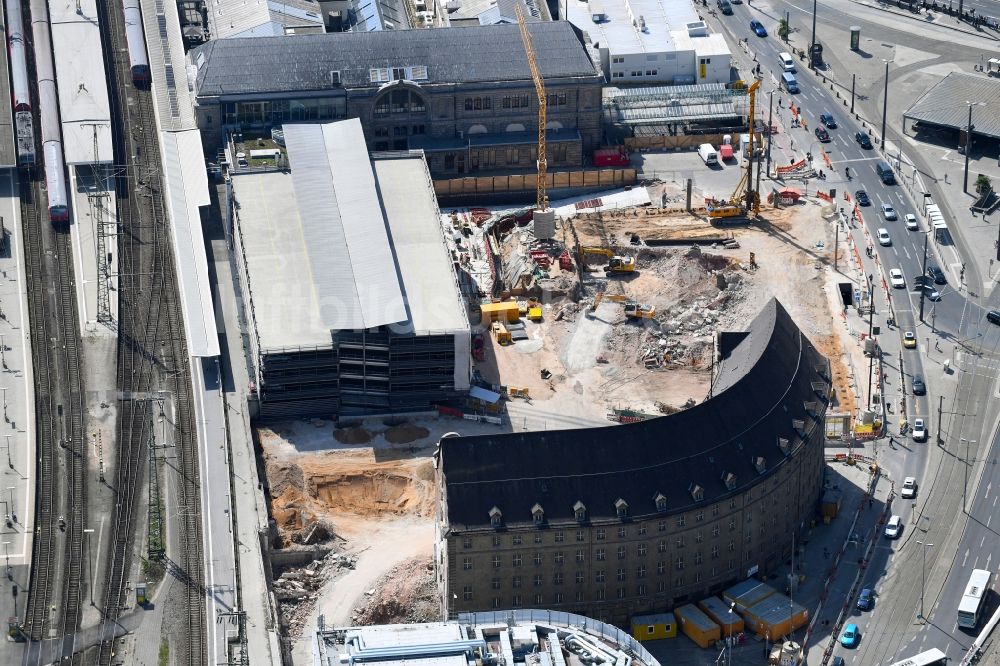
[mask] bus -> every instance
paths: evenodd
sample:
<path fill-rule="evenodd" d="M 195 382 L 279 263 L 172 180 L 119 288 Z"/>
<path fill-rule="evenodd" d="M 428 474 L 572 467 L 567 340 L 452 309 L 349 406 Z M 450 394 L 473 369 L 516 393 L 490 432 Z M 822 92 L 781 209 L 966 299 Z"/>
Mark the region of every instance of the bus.
<path fill-rule="evenodd" d="M 909 658 L 894 663 L 890 666 L 945 666 L 947 659 L 946 654 L 937 648 L 933 648 Z"/>
<path fill-rule="evenodd" d="M 975 629 L 978 623 L 980 613 L 990 587 L 992 574 L 989 570 L 974 569 L 967 585 L 958 609 L 957 618 L 958 626 L 971 629 Z"/>

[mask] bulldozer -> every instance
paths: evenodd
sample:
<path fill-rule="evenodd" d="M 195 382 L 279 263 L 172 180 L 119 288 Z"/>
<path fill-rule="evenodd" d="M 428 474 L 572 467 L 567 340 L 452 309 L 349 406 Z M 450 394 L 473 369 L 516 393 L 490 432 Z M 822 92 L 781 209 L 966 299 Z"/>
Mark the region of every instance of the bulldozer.
<path fill-rule="evenodd" d="M 636 266 L 635 257 L 628 255 L 616 255 L 610 250 L 605 248 L 584 246 L 580 248 L 581 259 L 581 263 L 585 263 L 585 259 L 588 254 L 593 254 L 607 257 L 609 263 L 604 268 L 605 272 L 611 274 L 634 273 Z"/>

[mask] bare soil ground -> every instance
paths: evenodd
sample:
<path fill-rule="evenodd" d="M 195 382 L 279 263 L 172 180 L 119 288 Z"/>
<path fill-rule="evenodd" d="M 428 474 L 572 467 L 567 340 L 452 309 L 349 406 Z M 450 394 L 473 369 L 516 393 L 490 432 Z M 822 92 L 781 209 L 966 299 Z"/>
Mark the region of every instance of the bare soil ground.
<path fill-rule="evenodd" d="M 328 577 L 304 602 L 294 601 L 295 631 L 311 630 L 319 613 L 325 614 L 327 625 L 428 620 L 438 612 L 432 567 L 436 491 L 431 453 L 438 437 L 450 430 L 471 434 L 607 425 L 609 410 L 629 409 L 652 414 L 673 412 L 707 396 L 714 331 L 743 329 L 770 297 L 777 297 L 812 343 L 831 358 L 837 403 L 854 405 L 854 396 L 844 359 L 845 337 L 835 286 L 843 277 L 831 271 L 833 228 L 814 203 L 805 203 L 790 209 L 768 210 L 759 222 L 724 229 L 741 244 L 736 250 L 717 245 L 654 247 L 628 245 L 630 234 L 646 235 L 698 225 L 690 216 L 621 212 L 577 219 L 560 225 L 585 244 L 610 245 L 636 255 L 638 274 L 608 278 L 602 271 L 584 270 L 582 283 L 575 273 L 559 272 L 557 296 L 543 299 L 543 321 L 526 323 L 527 340 L 503 347 L 487 336 L 485 360 L 474 365 L 486 382 L 529 389 L 530 399 L 507 402 L 508 420 L 501 426 L 458 420 L 422 420 L 401 424 L 362 422 L 338 429 L 326 420 L 293 421 L 258 429 L 280 545 L 319 539 L 335 545 L 336 566 L 322 566 L 306 576 Z M 654 307 L 654 319 L 627 320 L 621 303 L 607 298 L 591 313 L 594 297 L 601 292 Z M 296 663 L 309 656 L 307 631 L 295 643 Z"/>

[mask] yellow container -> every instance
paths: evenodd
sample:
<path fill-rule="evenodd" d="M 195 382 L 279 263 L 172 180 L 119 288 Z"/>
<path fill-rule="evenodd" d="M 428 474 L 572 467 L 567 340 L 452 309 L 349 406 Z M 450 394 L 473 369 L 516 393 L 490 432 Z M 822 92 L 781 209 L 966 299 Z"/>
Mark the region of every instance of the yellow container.
<path fill-rule="evenodd" d="M 543 316 L 541 307 L 534 307 L 529 309 L 528 314 L 528 318 L 533 321 L 540 321 Z"/>
<path fill-rule="evenodd" d="M 708 648 L 721 638 L 721 628 L 693 604 L 688 604 L 675 609 L 674 613 L 677 618 L 681 631 L 702 648 Z"/>
<path fill-rule="evenodd" d="M 503 301 L 505 302 L 481 304 L 481 322 L 485 324 L 498 321 L 503 322 L 516 322 L 520 317 L 518 304 L 513 301 Z"/>
<path fill-rule="evenodd" d="M 673 612 L 648 615 L 634 616 L 631 621 L 631 632 L 633 637 L 641 642 L 646 641 L 674 638 L 677 634 L 677 624 Z"/>

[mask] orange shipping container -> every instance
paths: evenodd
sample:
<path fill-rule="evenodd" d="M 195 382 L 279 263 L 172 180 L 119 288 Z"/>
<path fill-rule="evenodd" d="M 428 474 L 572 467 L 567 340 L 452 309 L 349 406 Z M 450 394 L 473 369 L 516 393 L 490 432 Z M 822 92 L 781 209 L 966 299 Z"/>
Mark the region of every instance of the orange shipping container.
<path fill-rule="evenodd" d="M 698 605 L 711 619 L 720 625 L 722 635 L 727 636 L 736 635 L 744 630 L 744 621 L 742 617 L 733 610 L 729 610 L 731 602 L 725 602 L 717 597 L 713 596 L 700 601 Z"/>
<path fill-rule="evenodd" d="M 713 643 L 721 638 L 721 628 L 716 624 L 702 611 L 692 604 L 688 604 L 673 610 L 681 631 L 702 648 L 710 647 Z"/>
<path fill-rule="evenodd" d="M 782 594 L 774 594 L 747 609 L 744 614 L 747 626 L 761 637 L 765 637 L 772 641 L 789 634 L 808 623 L 808 611 L 802 606 L 794 602 L 788 597 Z"/>
<path fill-rule="evenodd" d="M 776 593 L 776 590 L 768 585 L 752 578 L 750 578 L 727 589 L 723 594 L 723 600 L 736 603 L 736 610 L 742 614 L 747 608 L 755 604 Z"/>

